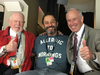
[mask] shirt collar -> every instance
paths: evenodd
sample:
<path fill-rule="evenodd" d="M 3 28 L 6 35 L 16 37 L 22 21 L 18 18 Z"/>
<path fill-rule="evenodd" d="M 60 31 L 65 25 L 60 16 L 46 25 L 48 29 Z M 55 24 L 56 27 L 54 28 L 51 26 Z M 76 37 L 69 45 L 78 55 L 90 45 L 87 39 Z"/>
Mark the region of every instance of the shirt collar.
<path fill-rule="evenodd" d="M 80 30 L 76 33 L 78 36 L 79 37 L 81 37 L 83 30 L 85 26 L 84 24 L 83 24 Z"/>
<path fill-rule="evenodd" d="M 15 33 L 10 27 L 10 36 L 11 36 L 15 37 L 16 35 L 16 31 Z M 18 38 L 20 38 L 21 33 L 20 31 L 17 35 L 18 35 Z"/>

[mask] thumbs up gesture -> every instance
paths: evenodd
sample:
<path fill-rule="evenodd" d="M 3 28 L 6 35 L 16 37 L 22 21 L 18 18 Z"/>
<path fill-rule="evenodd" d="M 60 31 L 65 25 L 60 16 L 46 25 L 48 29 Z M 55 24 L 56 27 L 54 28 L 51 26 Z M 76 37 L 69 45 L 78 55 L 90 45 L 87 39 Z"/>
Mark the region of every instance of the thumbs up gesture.
<path fill-rule="evenodd" d="M 11 40 L 6 46 L 6 51 L 8 52 L 12 52 L 17 50 L 18 43 L 16 42 L 17 38 L 18 37 L 13 37 L 15 38 Z"/>
<path fill-rule="evenodd" d="M 79 52 L 80 50 L 80 56 L 85 60 L 93 59 L 93 54 L 86 45 L 86 40 L 83 40 L 82 42 L 83 46 L 84 47 L 80 48 Z"/>

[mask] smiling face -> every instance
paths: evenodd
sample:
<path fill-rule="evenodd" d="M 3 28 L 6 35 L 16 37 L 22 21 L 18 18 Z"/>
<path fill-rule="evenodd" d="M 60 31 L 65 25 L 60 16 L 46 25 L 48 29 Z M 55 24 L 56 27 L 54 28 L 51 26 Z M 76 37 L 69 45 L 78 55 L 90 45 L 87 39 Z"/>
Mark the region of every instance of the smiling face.
<path fill-rule="evenodd" d="M 69 29 L 73 32 L 78 32 L 83 24 L 83 16 L 80 16 L 79 12 L 77 10 L 73 9 L 74 10 L 70 10 L 68 13 L 67 11 L 66 18 L 68 25 Z"/>
<path fill-rule="evenodd" d="M 44 21 L 42 22 L 44 22 L 43 27 L 46 32 L 47 32 L 48 36 L 52 35 L 56 35 L 57 33 L 57 28 L 58 24 L 55 19 L 52 15 L 48 15 L 44 17 Z"/>
<path fill-rule="evenodd" d="M 9 20 L 9 24 L 12 30 L 16 32 L 17 33 L 22 31 L 23 30 L 24 22 L 25 24 L 24 19 L 24 17 L 21 13 L 17 12 L 15 13 L 13 13 L 10 18 Z"/>

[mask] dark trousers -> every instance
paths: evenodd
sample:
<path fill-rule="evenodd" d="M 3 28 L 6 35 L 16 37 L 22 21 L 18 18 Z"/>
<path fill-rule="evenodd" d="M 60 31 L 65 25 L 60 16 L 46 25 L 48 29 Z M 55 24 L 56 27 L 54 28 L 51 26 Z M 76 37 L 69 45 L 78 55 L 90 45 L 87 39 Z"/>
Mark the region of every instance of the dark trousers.
<path fill-rule="evenodd" d="M 17 75 L 68 75 L 68 74 L 55 70 L 47 68 L 42 68 L 44 69 L 38 69 L 27 71 L 25 71 L 20 73 L 14 74 Z"/>
<path fill-rule="evenodd" d="M 7 67 L 3 64 L 0 64 L 0 75 L 16 75 L 14 74 L 19 73 L 19 69 L 11 69 L 11 67 Z"/>

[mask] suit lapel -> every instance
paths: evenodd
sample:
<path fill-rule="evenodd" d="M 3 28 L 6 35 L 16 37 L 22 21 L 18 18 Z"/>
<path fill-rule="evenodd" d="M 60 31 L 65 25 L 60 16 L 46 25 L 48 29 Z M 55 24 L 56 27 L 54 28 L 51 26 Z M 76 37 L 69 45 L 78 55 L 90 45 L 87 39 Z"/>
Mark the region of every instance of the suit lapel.
<path fill-rule="evenodd" d="M 89 28 L 86 24 L 85 26 L 85 32 L 86 44 L 87 46 L 89 34 Z"/>
<path fill-rule="evenodd" d="M 73 37 L 73 33 L 74 35 L 73 31 L 69 37 L 68 46 L 69 50 L 73 49 L 73 43 L 72 45 Z"/>
<path fill-rule="evenodd" d="M 25 56 L 25 36 L 23 32 L 21 35 L 22 40 L 21 38 L 22 44 L 22 57 L 20 58 L 22 58 L 21 62 L 21 66 L 24 62 Z M 22 66 L 19 67 L 19 72 L 21 72 Z"/>
<path fill-rule="evenodd" d="M 75 33 L 72 32 L 69 37 L 67 45 L 67 51 L 68 59 L 69 63 L 71 63 L 73 59 L 73 43 L 72 45 L 73 38 L 73 34 Z"/>

